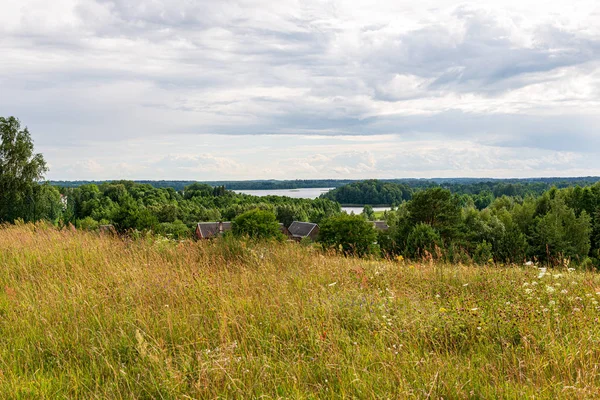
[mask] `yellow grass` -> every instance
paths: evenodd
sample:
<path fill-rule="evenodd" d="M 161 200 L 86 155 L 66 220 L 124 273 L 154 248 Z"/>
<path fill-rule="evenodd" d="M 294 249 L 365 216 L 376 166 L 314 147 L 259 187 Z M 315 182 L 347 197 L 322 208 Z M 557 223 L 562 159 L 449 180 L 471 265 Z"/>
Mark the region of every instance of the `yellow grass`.
<path fill-rule="evenodd" d="M 362 260 L 326 255 L 295 244 L 248 244 L 232 241 L 174 243 L 149 238 L 132 242 L 85 232 L 58 231 L 40 224 L 0 227 L 0 398 L 327 398 L 600 398 L 600 308 L 600 278 L 596 273 L 549 269 L 547 275 L 532 267 L 485 267 Z"/>

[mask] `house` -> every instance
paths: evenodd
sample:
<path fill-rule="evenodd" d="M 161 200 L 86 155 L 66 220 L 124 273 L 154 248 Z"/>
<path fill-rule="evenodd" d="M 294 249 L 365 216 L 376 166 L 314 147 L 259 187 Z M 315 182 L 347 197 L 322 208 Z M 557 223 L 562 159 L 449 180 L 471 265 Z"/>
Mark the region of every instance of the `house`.
<path fill-rule="evenodd" d="M 197 239 L 207 239 L 215 237 L 221 235 L 225 232 L 231 230 L 231 222 L 201 222 L 197 224 L 195 233 Z"/>
<path fill-rule="evenodd" d="M 390 228 L 389 227 L 385 221 L 371 221 L 377 230 L 386 231 Z"/>
<path fill-rule="evenodd" d="M 305 222 L 294 221 L 289 227 L 288 229 L 293 240 L 299 241 L 304 238 L 308 238 L 314 241 L 317 237 L 319 232 L 319 228 L 317 224 L 313 223 Z"/>

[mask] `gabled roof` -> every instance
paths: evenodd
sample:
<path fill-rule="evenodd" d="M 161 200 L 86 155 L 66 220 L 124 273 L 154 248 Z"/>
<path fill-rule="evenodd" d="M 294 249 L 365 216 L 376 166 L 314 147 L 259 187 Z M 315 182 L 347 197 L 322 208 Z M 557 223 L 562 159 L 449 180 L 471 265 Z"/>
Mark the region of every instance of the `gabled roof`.
<path fill-rule="evenodd" d="M 221 233 L 231 230 L 231 222 L 202 222 L 197 224 L 197 230 L 201 238 L 208 238 L 216 236 Z M 222 224 L 222 226 L 219 225 Z"/>
<path fill-rule="evenodd" d="M 373 224 L 376 229 L 382 230 L 384 231 L 389 229 L 389 227 L 385 221 L 372 221 Z"/>
<path fill-rule="evenodd" d="M 314 223 L 294 221 L 288 228 L 289 232 L 291 233 L 293 237 L 307 237 L 318 225 Z"/>

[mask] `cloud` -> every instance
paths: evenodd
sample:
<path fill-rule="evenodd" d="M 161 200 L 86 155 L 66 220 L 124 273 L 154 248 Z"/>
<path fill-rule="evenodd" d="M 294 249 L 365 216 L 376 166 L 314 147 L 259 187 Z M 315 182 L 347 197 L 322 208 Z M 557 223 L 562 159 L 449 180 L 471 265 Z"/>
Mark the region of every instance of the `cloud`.
<path fill-rule="evenodd" d="M 92 154 L 101 147 L 125 159 L 135 144 L 152 152 L 147 158 L 163 162 L 152 166 L 141 157 L 132 162 L 131 173 L 152 174 L 152 167 L 174 176 L 210 165 L 212 175 L 243 176 L 278 171 L 256 163 L 248 150 L 255 148 L 258 157 L 282 164 L 291 158 L 270 153 L 268 140 L 254 139 L 263 147 L 254 147 L 249 139 L 243 149 L 230 138 L 244 136 L 290 137 L 289 146 L 300 146 L 305 136 L 338 139 L 338 155 L 321 154 L 331 160 L 314 174 L 390 173 L 377 162 L 372 162 L 342 138 L 392 135 L 398 143 L 437 142 L 440 148 L 465 142 L 511 151 L 524 147 L 557 155 L 569 152 L 586 157 L 599 147 L 597 110 L 600 105 L 600 16 L 595 1 L 578 0 L 574 2 L 468 1 L 458 5 L 448 0 L 423 0 L 417 4 L 379 0 L 290 0 L 156 1 L 128 0 L 25 0 L 5 6 L 0 17 L 0 51 L 11 56 L 0 59 L 0 108 L 4 114 L 18 116 L 31 130 L 38 145 L 54 157 L 56 148 L 78 149 L 78 154 Z M 230 145 L 229 163 L 212 159 L 186 159 L 185 153 L 175 145 L 160 148 L 151 143 L 217 135 Z M 86 170 L 67 167 L 85 160 L 59 156 L 49 161 L 67 177 L 82 176 Z M 96 160 L 108 172 L 111 154 L 101 154 Z M 413 160 L 427 168 L 439 162 L 427 157 Z M 451 171 L 454 164 L 446 156 L 438 159 Z M 483 167 L 487 161 L 473 156 Z M 206 153 L 216 154 L 217 144 Z"/>

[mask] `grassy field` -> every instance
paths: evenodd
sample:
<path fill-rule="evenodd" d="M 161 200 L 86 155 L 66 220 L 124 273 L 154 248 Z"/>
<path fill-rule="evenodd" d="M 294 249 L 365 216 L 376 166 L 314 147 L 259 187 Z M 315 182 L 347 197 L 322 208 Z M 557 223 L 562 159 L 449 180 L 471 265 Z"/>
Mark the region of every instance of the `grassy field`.
<path fill-rule="evenodd" d="M 53 230 L 44 226 L 23 225 L 0 228 L 0 398 L 136 398 L 140 399 L 231 398 L 489 398 L 600 398 L 600 307 L 600 277 L 597 273 L 520 267 L 479 267 L 422 263 L 374 261 L 328 256 L 295 244 L 253 244 L 221 241 L 176 243 L 152 239 L 129 241 L 89 233 Z"/>

